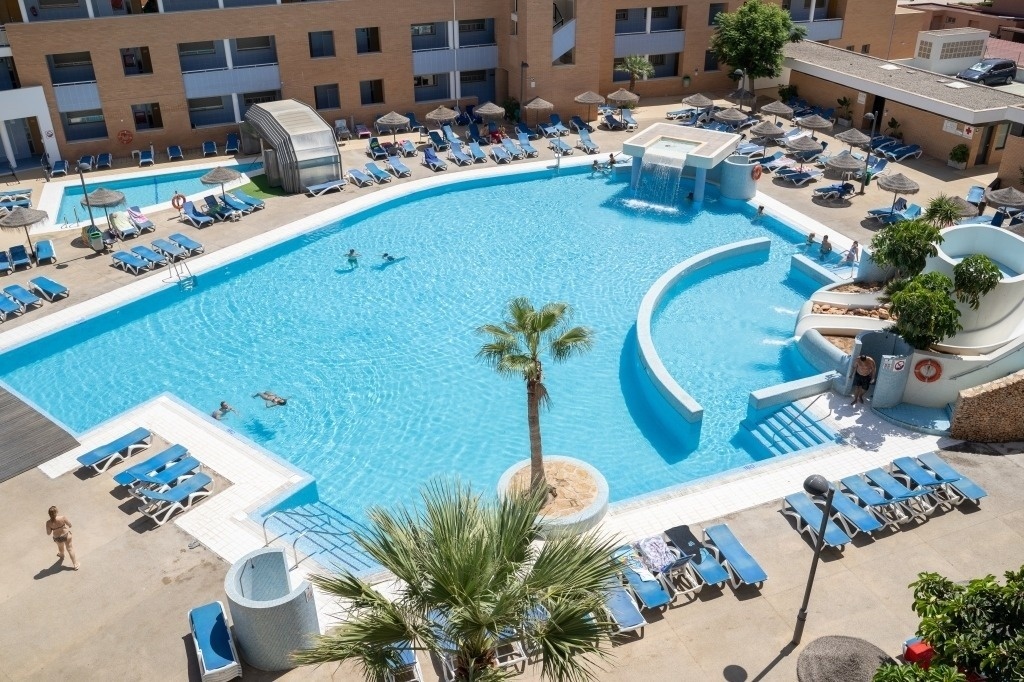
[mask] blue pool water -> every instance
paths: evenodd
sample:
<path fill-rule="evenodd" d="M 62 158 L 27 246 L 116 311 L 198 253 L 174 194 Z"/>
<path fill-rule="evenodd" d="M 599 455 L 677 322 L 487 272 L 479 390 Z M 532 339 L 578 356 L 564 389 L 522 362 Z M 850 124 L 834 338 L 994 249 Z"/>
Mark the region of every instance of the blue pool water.
<path fill-rule="evenodd" d="M 593 328 L 597 342 L 591 353 L 545 369 L 553 406 L 541 415 L 545 452 L 571 454 L 590 461 L 608 477 L 612 500 L 620 500 L 747 464 L 757 459 L 739 434 L 750 390 L 812 374 L 790 341 L 797 311 L 815 285 L 789 275 L 790 256 L 803 250 L 801 237 L 772 220 L 752 224 L 746 204 L 712 198 L 698 211 L 691 206 L 672 212 L 640 210 L 625 182 L 564 171 L 561 176 L 532 175 L 518 181 L 479 181 L 390 203 L 202 276 L 193 293 L 170 289 L 0 356 L 0 378 L 74 429 L 84 430 L 166 390 L 208 413 L 225 399 L 241 412 L 226 423 L 317 477 L 321 498 L 352 514 L 369 504 L 407 498 L 418 485 L 436 475 L 453 474 L 489 490 L 508 466 L 529 455 L 523 383 L 501 377 L 474 357 L 483 340 L 474 329 L 499 320 L 507 300 L 524 294 L 537 303 L 564 299 L 576 308 L 576 322 Z M 654 393 L 636 358 L 634 323 L 639 303 L 651 284 L 672 265 L 709 248 L 759 235 L 772 238 L 771 255 L 746 262 L 737 270 L 700 275 L 668 302 L 655 319 L 654 338 L 669 369 L 706 410 L 698 449 L 680 431 L 681 421 Z M 286 407 L 268 409 L 251 394 L 267 388 L 290 399 Z M 359 268 L 350 271 L 344 256 L 350 247 L 363 253 Z M 381 265 L 381 252 L 400 255 L 394 264 Z"/>
<path fill-rule="evenodd" d="M 124 205 L 107 209 L 108 211 L 125 210 L 126 206 L 146 207 L 170 201 L 176 192 L 189 196 L 205 190 L 219 190 L 219 186 L 204 185 L 199 179 L 211 169 L 206 169 L 140 175 L 120 180 L 110 181 L 86 175 L 86 190 L 91 192 L 101 187 L 122 192 L 126 200 Z M 83 190 L 80 184 L 67 183 L 64 187 L 57 215 L 57 224 L 72 223 L 88 220 L 88 209 L 82 205 Z M 262 168 L 261 162 L 226 166 L 242 173 L 252 173 Z M 101 220 L 104 214 L 102 208 L 93 207 L 93 216 Z"/>

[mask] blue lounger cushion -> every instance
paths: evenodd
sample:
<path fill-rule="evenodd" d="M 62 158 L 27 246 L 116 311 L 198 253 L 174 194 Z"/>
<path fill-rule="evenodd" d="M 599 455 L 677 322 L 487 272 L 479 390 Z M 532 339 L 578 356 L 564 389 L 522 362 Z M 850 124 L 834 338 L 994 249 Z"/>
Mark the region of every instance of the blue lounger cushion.
<path fill-rule="evenodd" d="M 166 258 L 152 249 L 143 245 L 132 247 L 131 251 L 141 258 L 151 263 L 155 266 L 161 266 L 166 264 L 167 262 Z"/>
<path fill-rule="evenodd" d="M 24 245 L 15 245 L 10 247 L 8 251 L 14 268 L 15 269 L 20 266 L 24 266 L 27 268 L 32 268 L 32 262 L 30 254 Z"/>
<path fill-rule="evenodd" d="M 154 473 L 167 466 L 177 461 L 188 454 L 188 449 L 179 444 L 174 444 L 147 460 L 121 471 L 113 476 L 114 481 L 120 485 L 129 485 L 137 480 L 137 476 L 149 473 Z"/>
<path fill-rule="evenodd" d="M 155 250 L 164 256 L 175 260 L 185 258 L 189 255 L 189 251 L 180 245 L 165 239 L 155 239 L 152 243 Z"/>
<path fill-rule="evenodd" d="M 68 288 L 46 277 L 40 276 L 30 280 L 31 287 L 39 293 L 42 297 L 51 302 L 63 297 L 68 296 L 70 292 Z"/>
<path fill-rule="evenodd" d="M 859 532 L 869 534 L 881 529 L 885 526 L 873 513 L 857 504 L 843 493 L 837 491 L 833 498 L 833 520 L 843 528 L 848 535 L 852 536 Z"/>
<path fill-rule="evenodd" d="M 265 207 L 265 202 L 258 198 L 253 197 L 236 188 L 233 192 L 233 196 L 256 209 L 261 209 Z"/>
<path fill-rule="evenodd" d="M 38 307 L 42 305 L 42 299 L 18 284 L 12 284 L 2 290 L 13 300 L 27 309 L 31 307 Z"/>
<path fill-rule="evenodd" d="M 202 680 L 226 681 L 243 675 L 239 659 L 226 619 L 224 608 L 221 602 L 217 601 L 190 610 L 188 615 L 192 641 L 195 648 Z"/>
<path fill-rule="evenodd" d="M 0 273 L 6 274 L 12 270 L 12 266 L 11 262 L 10 257 L 7 251 L 0 251 Z"/>
<path fill-rule="evenodd" d="M 244 214 L 248 214 L 254 211 L 255 207 L 248 204 L 238 199 L 232 195 L 227 193 L 220 195 L 219 200 L 231 210 L 240 212 Z"/>
<path fill-rule="evenodd" d="M 168 239 L 188 250 L 193 255 L 201 253 L 204 251 L 204 246 L 200 243 L 181 233 L 174 233 L 169 235 Z"/>
<path fill-rule="evenodd" d="M 10 317 L 24 313 L 24 307 L 18 303 L 5 296 L 0 296 L 0 320 L 6 320 Z"/>
<path fill-rule="evenodd" d="M 134 492 L 138 497 L 153 490 L 160 491 L 165 490 L 191 475 L 200 467 L 200 463 L 195 457 L 189 456 L 176 462 L 157 472 L 140 474 L 136 478 L 136 488 Z"/>
<path fill-rule="evenodd" d="M 159 526 L 164 525 L 177 511 L 184 511 L 191 507 L 196 501 L 211 494 L 207 488 L 213 483 L 212 479 L 206 473 L 198 473 L 170 488 L 165 490 L 136 489 L 135 494 L 142 502 L 144 506 L 140 508 L 140 513 L 150 518 Z"/>
<path fill-rule="evenodd" d="M 89 467 L 98 473 L 104 472 L 113 464 L 149 447 L 152 440 L 152 434 L 148 429 L 141 427 L 117 439 L 81 455 L 76 459 L 82 466 Z"/>
<path fill-rule="evenodd" d="M 729 580 L 729 574 L 710 551 L 693 533 L 687 525 L 681 525 L 666 530 L 664 534 L 668 537 L 669 541 L 685 556 L 689 556 L 689 564 L 705 584 L 719 586 L 723 585 Z"/>
<path fill-rule="evenodd" d="M 621 562 L 620 568 L 631 589 L 645 609 L 654 609 L 666 606 L 671 603 L 672 599 L 671 595 L 657 578 L 646 580 L 626 562 L 631 556 L 640 561 L 632 547 L 628 546 L 619 547 L 612 556 Z"/>
<path fill-rule="evenodd" d="M 797 530 L 801 533 L 807 533 L 811 539 L 813 543 L 817 543 L 817 535 L 823 519 L 823 512 L 805 493 L 801 492 L 784 497 L 783 508 L 783 513 L 794 518 Z M 829 519 L 826 524 L 824 536 L 824 544 L 840 549 L 852 540 L 839 526 Z"/>
<path fill-rule="evenodd" d="M 919 455 L 917 459 L 962 496 L 977 503 L 982 498 L 987 496 L 987 492 L 972 480 L 964 476 L 935 453 L 927 453 Z"/>
<path fill-rule="evenodd" d="M 45 261 L 53 263 L 56 262 L 56 256 L 53 241 L 49 239 L 39 241 L 35 244 L 36 258 L 38 264 L 41 264 Z"/>
<path fill-rule="evenodd" d="M 621 584 L 615 581 L 604 590 L 604 603 L 606 611 L 615 625 L 614 634 L 621 634 L 638 630 L 642 632 L 647 623 L 633 598 Z"/>
<path fill-rule="evenodd" d="M 731 586 L 736 588 L 742 585 L 752 585 L 757 586 L 764 582 L 768 577 L 764 570 L 742 545 L 726 524 L 720 524 L 704 528 L 705 536 L 711 542 L 718 553 L 718 558 L 729 573 Z"/>

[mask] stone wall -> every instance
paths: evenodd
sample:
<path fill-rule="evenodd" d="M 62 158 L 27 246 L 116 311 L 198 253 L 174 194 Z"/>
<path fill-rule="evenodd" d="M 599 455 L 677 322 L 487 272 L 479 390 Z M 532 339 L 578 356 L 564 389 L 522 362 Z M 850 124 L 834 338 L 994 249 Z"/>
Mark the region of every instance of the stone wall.
<path fill-rule="evenodd" d="M 982 442 L 1003 442 L 1024 440 L 1024 369 L 1001 379 L 961 391 L 956 402 L 951 429 L 952 437 L 963 440 Z"/>

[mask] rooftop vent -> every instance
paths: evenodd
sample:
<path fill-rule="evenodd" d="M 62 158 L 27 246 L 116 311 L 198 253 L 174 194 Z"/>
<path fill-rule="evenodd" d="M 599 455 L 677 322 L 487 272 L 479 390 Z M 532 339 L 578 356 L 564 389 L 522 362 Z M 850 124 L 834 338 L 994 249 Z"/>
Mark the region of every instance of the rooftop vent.
<path fill-rule="evenodd" d="M 879 68 L 892 71 L 895 70 L 900 70 L 900 67 L 894 64 L 890 64 L 888 63 L 880 66 Z"/>
<path fill-rule="evenodd" d="M 970 84 L 960 81 L 951 81 L 946 83 L 945 82 L 946 87 L 954 89 L 964 89 L 972 87 Z"/>

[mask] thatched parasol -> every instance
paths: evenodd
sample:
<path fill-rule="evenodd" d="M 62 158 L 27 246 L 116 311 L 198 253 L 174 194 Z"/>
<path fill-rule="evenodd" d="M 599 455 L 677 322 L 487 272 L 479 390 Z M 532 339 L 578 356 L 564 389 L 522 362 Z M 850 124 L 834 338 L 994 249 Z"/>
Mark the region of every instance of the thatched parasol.
<path fill-rule="evenodd" d="M 949 198 L 950 202 L 956 206 L 960 217 L 965 218 L 975 217 L 979 215 L 979 207 L 976 205 L 969 202 L 961 196 L 953 196 Z"/>
<path fill-rule="evenodd" d="M 458 117 L 458 113 L 451 109 L 444 106 L 440 106 L 425 115 L 426 118 L 440 123 L 446 121 L 452 121 Z"/>
<path fill-rule="evenodd" d="M 1012 187 L 996 190 L 986 190 L 985 195 L 986 199 L 990 205 L 1011 208 L 1020 208 L 1024 207 L 1024 193 Z"/>
<path fill-rule="evenodd" d="M 550 110 L 554 108 L 553 104 L 539 97 L 535 97 L 527 103 L 523 108 L 526 110 L 531 110 L 537 112 L 545 110 Z"/>
<path fill-rule="evenodd" d="M 108 190 L 104 188 L 100 188 L 86 194 L 81 201 L 82 205 L 87 207 L 91 211 L 91 206 L 98 206 L 103 208 L 109 226 L 109 216 L 106 208 L 117 206 L 125 202 L 125 196 L 121 191 Z"/>
<path fill-rule="evenodd" d="M 396 112 L 392 111 L 377 119 L 375 123 L 380 126 L 386 127 L 391 129 L 393 134 L 393 142 L 397 142 L 397 127 L 408 127 L 410 122 L 408 117 L 399 114 Z"/>
<path fill-rule="evenodd" d="M 30 226 L 48 219 L 48 214 L 44 211 L 23 207 L 17 207 L 12 210 L 0 220 L 0 229 L 11 230 L 24 229 L 25 234 L 30 252 L 35 253 L 28 229 Z"/>
<path fill-rule="evenodd" d="M 799 127 L 811 130 L 813 136 L 815 131 L 830 131 L 833 126 L 832 122 L 816 114 L 797 119 L 793 122 Z"/>
<path fill-rule="evenodd" d="M 233 169 L 224 167 L 216 167 L 201 177 L 200 179 L 203 184 L 214 185 L 219 184 L 221 187 L 221 194 L 225 194 L 224 184 L 241 178 L 241 173 Z"/>
<path fill-rule="evenodd" d="M 621 106 L 630 103 L 637 103 L 641 97 L 623 88 L 621 88 L 608 95 L 606 99 Z"/>
<path fill-rule="evenodd" d="M 755 94 L 743 88 L 739 88 L 728 95 L 728 99 L 738 101 L 741 112 L 742 111 L 744 102 L 748 99 L 754 98 Z"/>
<path fill-rule="evenodd" d="M 793 113 L 793 109 L 780 101 L 776 100 L 766 105 L 762 106 L 759 110 L 763 113 L 773 114 L 775 118 L 774 122 L 777 124 L 778 116 L 791 117 Z"/>
<path fill-rule="evenodd" d="M 761 156 L 766 156 L 766 152 L 769 142 L 785 134 L 781 128 L 774 124 L 766 121 L 762 121 L 750 129 L 749 132 L 753 138 L 762 140 L 764 149 Z"/>
<path fill-rule="evenodd" d="M 861 161 L 855 157 L 848 151 L 844 151 L 832 156 L 825 161 L 825 165 L 830 169 L 845 173 L 851 173 L 861 169 L 863 165 Z"/>
<path fill-rule="evenodd" d="M 894 192 L 894 197 L 890 215 L 895 211 L 895 205 L 898 195 L 902 194 L 909 195 L 915 194 L 921 189 L 918 184 L 901 173 L 891 175 L 883 175 L 878 178 L 877 185 L 881 190 Z M 1022 202 L 1024 206 L 1024 194 L 1021 194 Z"/>
<path fill-rule="evenodd" d="M 729 108 L 714 113 L 713 118 L 717 121 L 724 123 L 731 124 L 742 122 L 746 120 L 747 116 L 739 110 L 734 108 Z"/>
<path fill-rule="evenodd" d="M 793 152 L 809 152 L 820 153 L 823 148 L 822 144 L 816 140 L 808 136 L 802 136 L 791 141 L 788 145 L 788 149 Z M 800 163 L 800 169 L 802 170 L 807 154 L 801 154 Z"/>
<path fill-rule="evenodd" d="M 837 139 L 850 145 L 852 150 L 853 146 L 860 146 L 869 143 L 871 138 L 856 128 L 853 128 L 838 134 L 834 137 Z"/>
<path fill-rule="evenodd" d="M 506 112 L 504 108 L 489 101 L 474 108 L 474 114 L 478 115 L 485 119 L 500 118 L 504 116 Z"/>
<path fill-rule="evenodd" d="M 591 107 L 594 105 L 604 104 L 605 98 L 598 94 L 592 91 L 587 91 L 575 97 L 574 101 L 578 103 L 587 105 L 587 122 L 591 121 Z"/>
<path fill-rule="evenodd" d="M 699 109 L 707 108 L 714 106 L 714 101 L 703 95 L 704 94 L 697 93 L 687 97 L 682 100 L 682 103 Z"/>
<path fill-rule="evenodd" d="M 810 642 L 800 654 L 797 663 L 797 682 L 832 682 L 839 680 L 846 682 L 871 682 L 875 673 L 882 664 L 895 662 L 882 649 L 862 639 L 844 636 L 825 636 Z"/>

